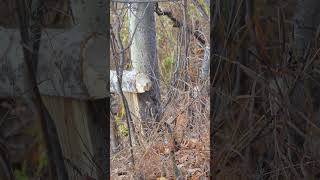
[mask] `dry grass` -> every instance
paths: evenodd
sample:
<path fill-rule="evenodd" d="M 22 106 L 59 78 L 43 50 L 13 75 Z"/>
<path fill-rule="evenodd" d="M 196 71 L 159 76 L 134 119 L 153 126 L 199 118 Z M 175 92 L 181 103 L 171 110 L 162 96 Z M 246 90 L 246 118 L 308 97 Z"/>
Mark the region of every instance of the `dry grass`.
<path fill-rule="evenodd" d="M 214 112 L 212 119 L 214 135 L 215 149 L 214 169 L 213 176 L 217 179 L 227 180 L 238 179 L 319 179 L 320 166 L 319 159 L 319 130 L 319 106 L 317 102 L 319 89 L 319 76 L 313 69 L 319 69 L 318 39 L 314 39 L 313 45 L 305 55 L 307 63 L 302 63 L 298 57 L 294 47 L 292 14 L 295 14 L 293 1 L 275 1 L 269 2 L 256 0 L 256 4 L 251 4 L 253 12 L 243 9 L 237 14 L 236 11 L 240 4 L 235 4 L 235 8 L 225 7 L 231 11 L 220 14 L 212 31 L 222 34 L 214 40 L 218 43 L 215 56 L 213 60 L 214 64 L 215 80 L 211 85 L 211 92 L 213 96 L 214 104 L 211 104 Z M 229 32 L 230 36 L 224 36 Z"/>
<path fill-rule="evenodd" d="M 160 127 L 163 131 L 153 133 L 148 142 L 140 146 L 135 146 L 134 148 L 136 164 L 134 171 L 130 170 L 132 166 L 125 162 L 129 162 L 130 154 L 127 147 L 123 150 L 113 155 L 111 169 L 112 178 L 117 179 L 127 179 L 133 177 L 133 173 L 139 173 L 143 175 L 145 179 L 156 179 L 162 176 L 168 179 L 174 179 L 175 175 L 174 166 L 172 160 L 173 155 L 175 159 L 175 164 L 181 172 L 181 176 L 191 178 L 204 177 L 208 175 L 209 167 L 209 137 L 210 125 L 208 115 L 209 114 L 208 109 L 203 109 L 202 103 L 208 104 L 209 103 L 203 100 L 208 99 L 204 96 L 195 99 L 191 99 L 185 95 L 186 96 L 181 96 L 173 102 L 170 102 L 164 115 L 160 122 Z M 163 124 L 164 122 L 168 123 L 174 131 L 170 134 Z M 173 136 L 179 147 L 173 154 L 169 154 L 171 150 L 175 149 L 173 140 Z M 192 116 L 187 114 L 188 111 L 194 111 Z M 124 172 L 128 173 L 125 175 L 118 175 Z"/>

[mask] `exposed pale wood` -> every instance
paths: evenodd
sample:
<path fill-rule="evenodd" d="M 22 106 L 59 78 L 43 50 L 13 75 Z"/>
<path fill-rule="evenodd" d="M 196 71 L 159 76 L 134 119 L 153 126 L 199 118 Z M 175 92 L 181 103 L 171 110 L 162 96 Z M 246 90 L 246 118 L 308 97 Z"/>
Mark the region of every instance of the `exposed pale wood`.
<path fill-rule="evenodd" d="M 98 33 L 100 36 L 92 36 L 86 39 L 86 43 L 82 43 L 81 46 L 86 51 L 80 51 L 80 59 L 84 59 L 82 69 L 81 67 L 84 85 L 87 89 L 88 94 L 92 97 L 93 94 L 97 95 L 93 101 L 77 102 L 81 107 L 83 102 L 87 108 L 86 117 L 82 122 L 78 121 L 76 127 L 86 126 L 78 133 L 84 137 L 88 137 L 88 149 L 93 150 L 90 156 L 82 154 L 81 159 L 87 158 L 90 159 L 93 176 L 92 177 L 96 179 L 109 179 L 109 162 L 110 156 L 108 147 L 109 131 L 109 112 L 106 112 L 106 109 L 109 105 L 108 91 L 109 87 L 108 83 L 109 79 L 109 62 L 110 58 L 109 53 L 109 40 L 110 36 L 108 32 L 107 24 L 109 24 L 109 13 L 107 10 L 109 5 L 108 1 L 102 0 L 71 0 L 71 8 L 77 24 L 74 28 L 81 32 L 87 32 L 92 35 Z M 91 38 L 95 37 L 98 38 L 95 42 Z M 79 140 L 79 137 L 75 137 L 75 141 Z M 82 115 L 81 112 L 75 116 Z"/>
<path fill-rule="evenodd" d="M 150 90 L 152 86 L 152 83 L 148 76 L 142 73 L 140 73 L 134 70 L 130 71 L 125 71 L 123 72 L 122 87 L 123 92 L 130 93 L 143 93 Z M 117 76 L 116 71 L 110 71 L 110 91 L 114 93 L 117 92 L 119 92 L 119 88 L 117 84 L 118 80 L 117 81 Z"/>
<path fill-rule="evenodd" d="M 117 136 L 118 130 L 117 132 L 116 124 L 114 120 L 110 120 L 109 122 L 110 126 L 110 153 L 111 155 L 116 153 L 117 152 L 119 143 L 118 138 L 118 134 Z"/>
<path fill-rule="evenodd" d="M 61 143 L 63 151 L 64 156 L 68 159 L 66 163 L 68 169 L 69 179 L 80 179 L 80 176 L 76 169 L 72 168 L 75 166 L 83 173 L 88 175 L 95 176 L 94 171 L 94 166 L 89 159 L 93 153 L 92 144 L 91 140 L 89 136 L 89 132 L 88 121 L 92 121 L 91 117 L 88 116 L 88 111 L 87 107 L 86 102 L 82 102 L 78 100 L 71 99 L 67 99 L 62 97 L 55 97 L 43 96 L 43 99 L 47 108 L 48 108 L 50 114 L 55 121 L 59 133 L 59 139 Z M 83 155 L 86 154 L 87 158 Z"/>
<path fill-rule="evenodd" d="M 39 61 L 37 77 L 41 94 L 52 96 L 60 96 L 81 99 L 96 99 L 106 97 L 107 93 L 106 86 L 108 74 L 107 67 L 108 60 L 107 51 L 108 41 L 103 37 L 90 33 L 79 32 L 79 29 L 76 27 L 68 31 L 56 30 L 52 29 L 48 30 L 43 34 L 39 54 Z M 20 44 L 20 35 L 18 31 L 9 29 L 0 28 L 0 95 L 2 97 L 15 96 L 19 96 L 28 89 L 24 83 L 26 78 L 25 71 L 25 66 L 23 62 L 23 55 L 22 48 Z"/>
<path fill-rule="evenodd" d="M 42 95 L 67 97 L 79 99 L 94 99 L 106 97 L 107 93 L 106 83 L 107 73 L 107 63 L 105 50 L 106 40 L 100 37 L 90 37 L 90 34 L 78 32 L 76 28 L 66 32 L 59 30 L 47 30 L 48 36 L 43 36 L 41 44 L 39 65 L 38 68 L 38 79 L 40 91 Z M 18 31 L 5 29 L 0 29 L 0 39 L 2 39 L 2 43 L 0 43 L 0 52 L 1 56 L 0 67 L 0 97 L 18 96 L 26 91 L 24 70 L 19 70 L 24 68 L 22 49 L 19 43 L 20 37 Z M 145 74 L 134 71 L 125 71 L 123 78 L 123 92 L 142 93 L 151 89 L 151 81 Z M 116 92 L 116 84 L 117 80 L 115 71 L 110 71 L 110 76 L 111 92 Z M 82 43 L 83 45 L 88 37 L 93 39 L 89 41 L 87 46 L 81 49 Z M 10 82 L 14 82 L 13 86 Z"/>
<path fill-rule="evenodd" d="M 125 97 L 126 97 L 131 114 L 132 120 L 134 122 L 130 125 L 133 125 L 134 130 L 131 134 L 135 135 L 134 134 L 133 132 L 134 132 L 140 135 L 138 136 L 134 135 L 138 138 L 141 138 L 139 137 L 145 138 L 145 133 L 143 129 L 143 125 L 140 113 L 140 107 L 138 102 L 139 102 L 137 94 L 131 93 L 124 93 Z M 142 139 L 137 139 L 133 138 L 133 144 L 137 144 L 136 140 L 140 140 L 138 141 L 143 142 L 145 141 Z M 146 110 L 148 109 L 143 109 Z"/>
<path fill-rule="evenodd" d="M 101 161 L 106 161 L 106 158 L 102 159 L 100 158 L 107 155 L 107 135 L 108 130 L 106 112 L 105 111 L 107 104 L 102 104 L 106 99 L 96 100 L 92 102 L 60 97 L 42 96 L 46 106 L 49 110 L 51 115 L 55 121 L 57 128 L 64 155 L 66 159 L 66 165 L 68 169 L 69 178 L 72 180 L 76 180 L 81 179 L 80 173 L 84 176 L 88 175 L 90 177 L 96 178 L 101 176 L 101 170 L 108 171 L 107 169 L 103 168 Z"/>

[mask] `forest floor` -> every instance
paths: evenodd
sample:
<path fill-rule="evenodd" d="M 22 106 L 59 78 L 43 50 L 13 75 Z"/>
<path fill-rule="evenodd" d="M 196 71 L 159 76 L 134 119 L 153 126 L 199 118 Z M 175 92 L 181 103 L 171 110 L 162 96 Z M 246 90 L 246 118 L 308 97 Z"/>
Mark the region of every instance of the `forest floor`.
<path fill-rule="evenodd" d="M 188 95 L 180 95 L 167 106 L 165 114 L 159 123 L 163 130 L 152 134 L 148 141 L 133 148 L 135 164 L 134 167 L 129 163 L 130 155 L 128 138 L 124 138 L 122 142 L 122 150 L 112 155 L 111 160 L 111 179 L 130 179 L 137 174 L 144 179 L 176 179 L 179 177 L 185 179 L 198 179 L 208 177 L 210 153 L 209 149 L 210 141 L 209 136 L 210 132 L 209 113 L 209 97 L 201 94 L 197 98 L 193 98 Z M 164 125 L 169 124 L 170 130 Z"/>

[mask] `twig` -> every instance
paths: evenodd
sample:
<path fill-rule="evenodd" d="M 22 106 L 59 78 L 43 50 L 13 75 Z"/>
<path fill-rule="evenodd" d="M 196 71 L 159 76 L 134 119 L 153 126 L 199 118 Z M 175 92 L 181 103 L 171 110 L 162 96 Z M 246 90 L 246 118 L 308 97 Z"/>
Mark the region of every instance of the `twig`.
<path fill-rule="evenodd" d="M 177 18 L 173 16 L 171 11 L 162 11 L 159 7 L 158 3 L 155 3 L 155 12 L 156 12 L 158 16 L 166 16 L 174 23 L 173 26 L 174 27 L 181 28 L 183 25 L 183 23 L 177 19 Z M 200 32 L 196 31 L 192 31 L 192 30 L 188 25 L 186 28 L 187 32 L 192 34 L 202 45 L 206 45 L 207 42 L 205 40 L 202 36 Z"/>
<path fill-rule="evenodd" d="M 192 0 L 193 3 L 196 7 L 200 13 L 201 15 L 205 17 L 205 19 L 209 21 L 210 19 L 204 8 L 199 2 L 198 0 Z"/>
<path fill-rule="evenodd" d="M 130 149 L 131 157 L 130 161 L 131 161 L 133 168 L 135 165 L 134 160 L 132 138 L 136 137 L 134 135 L 134 134 L 132 136 L 131 132 L 134 133 L 134 128 L 135 127 L 131 126 L 130 122 L 132 122 L 131 114 L 130 112 L 128 103 L 124 94 L 122 90 L 122 80 L 124 61 L 124 55 L 123 46 L 120 35 L 120 21 L 118 18 L 118 22 L 116 28 L 117 32 L 117 36 L 114 35 L 114 33 L 112 33 L 113 37 L 118 41 L 117 45 L 120 50 L 119 59 L 120 57 L 120 64 L 116 63 L 116 69 L 118 81 L 119 92 L 123 102 L 125 109 L 126 118 L 127 122 L 129 139 Z"/>

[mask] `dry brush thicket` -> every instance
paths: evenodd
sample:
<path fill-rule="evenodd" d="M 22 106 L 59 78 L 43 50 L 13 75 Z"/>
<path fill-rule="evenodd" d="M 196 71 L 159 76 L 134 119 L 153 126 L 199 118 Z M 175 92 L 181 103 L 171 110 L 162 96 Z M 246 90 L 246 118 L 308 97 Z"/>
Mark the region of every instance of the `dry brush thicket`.
<path fill-rule="evenodd" d="M 212 57 L 212 65 L 213 79 L 211 85 L 213 116 L 212 114 L 214 151 L 212 165 L 213 169 L 212 175 L 217 179 L 319 179 L 320 172 L 319 155 L 319 85 L 319 53 L 318 29 L 319 22 L 317 6 L 311 6 L 319 2 L 310 0 L 304 1 L 275 1 L 249 0 L 247 1 L 216 1 L 213 10 L 211 33 L 214 47 Z"/>

